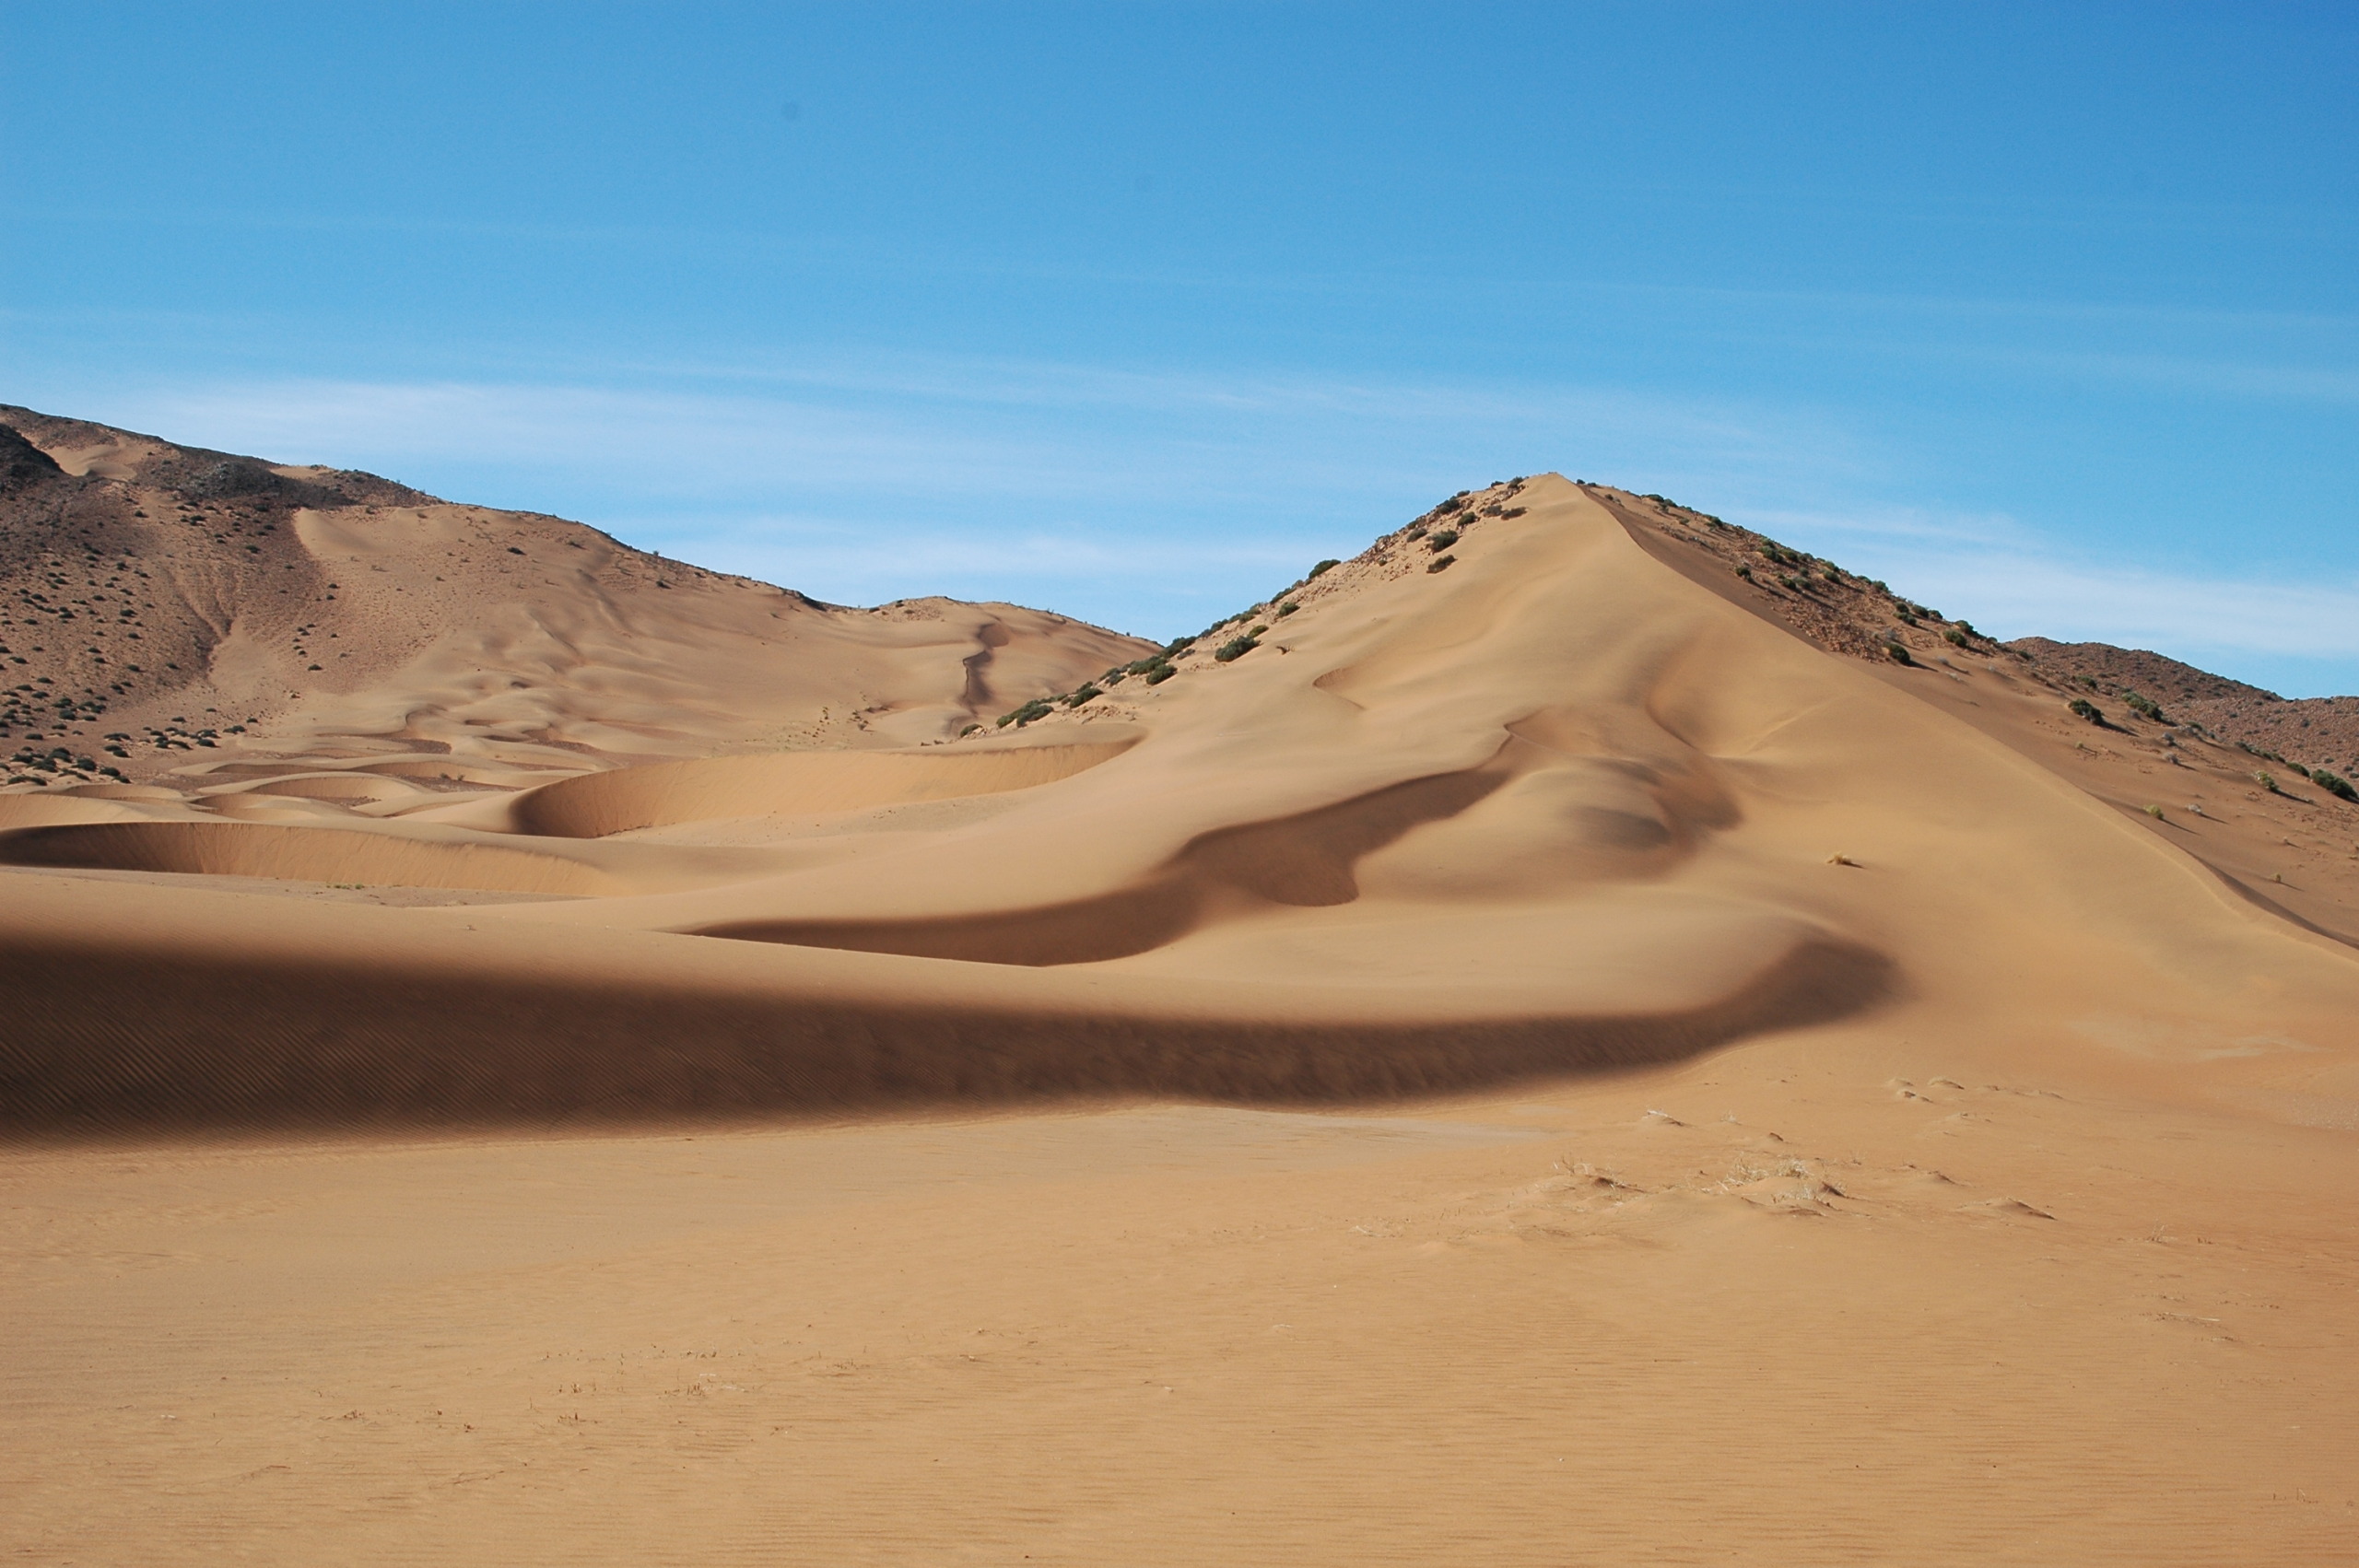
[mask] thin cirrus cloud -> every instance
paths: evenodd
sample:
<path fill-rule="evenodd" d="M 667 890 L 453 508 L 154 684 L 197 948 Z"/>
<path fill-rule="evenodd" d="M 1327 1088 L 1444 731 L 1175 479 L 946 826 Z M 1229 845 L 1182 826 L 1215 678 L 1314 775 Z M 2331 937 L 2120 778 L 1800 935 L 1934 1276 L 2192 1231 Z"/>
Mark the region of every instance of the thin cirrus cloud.
<path fill-rule="evenodd" d="M 2259 655 L 2297 666 L 2359 658 L 2359 582 L 2295 583 L 2161 572 L 2146 568 L 2077 560 L 2005 514 L 1936 514 L 1911 508 L 1844 513 L 1767 510 L 1743 514 L 1741 521 L 1831 553 L 1840 550 L 1845 565 L 1885 577 L 1911 596 L 1949 610 L 2003 638 L 2042 634 L 2060 641 L 2099 641 L 2165 650 L 2186 660 L 2210 655 Z"/>
<path fill-rule="evenodd" d="M 969 529 L 991 547 L 1050 515 L 1102 525 L 1100 566 L 1140 552 L 1122 541 L 1125 517 L 1185 524 L 1194 539 L 1220 549 L 1240 536 L 1382 531 L 1399 506 L 1508 474 L 1598 464 L 1625 474 L 1825 475 L 1868 462 L 1836 422 L 1794 412 L 1579 387 L 1139 372 L 1037 363 L 873 358 L 772 367 L 640 367 L 636 386 L 477 380 L 354 381 L 279 379 L 71 392 L 72 405 L 182 439 L 296 461 L 369 468 L 423 486 L 504 505 L 581 508 L 595 521 L 681 526 L 700 514 L 731 536 L 770 518 L 893 515 Z"/>
<path fill-rule="evenodd" d="M 1320 555 L 1348 554 L 1451 488 L 1548 467 L 1684 495 L 1726 496 L 1728 515 L 1884 578 L 1996 631 L 2311 662 L 2359 657 L 2359 585 L 2225 580 L 2082 563 L 2012 517 L 1880 507 L 1869 499 L 1905 462 L 1827 414 L 1566 385 L 1152 372 L 1046 363 L 872 356 L 779 364 L 637 366 L 638 384 L 588 386 L 548 380 L 327 380 L 292 378 L 72 391 L 65 404 L 175 439 L 293 461 L 366 468 L 458 498 L 576 515 L 640 544 L 854 603 L 939 592 L 1040 603 L 1127 628 L 1168 635 L 1267 592 Z"/>
<path fill-rule="evenodd" d="M 235 444 L 304 461 L 577 466 L 638 476 L 634 490 L 772 489 L 873 480 L 882 460 L 953 493 L 1057 492 L 1123 477 L 1165 481 L 1184 471 L 1191 493 L 1253 488 L 1277 469 L 1320 471 L 1344 463 L 1380 486 L 1397 473 L 1526 448 L 1535 462 L 1564 448 L 1646 465 L 1739 466 L 1749 472 L 1844 466 L 1847 438 L 1832 422 L 1723 404 L 1660 398 L 1604 389 L 1144 373 L 1040 363 L 886 362 L 768 368 L 649 367 L 640 388 L 458 380 L 378 382 L 279 380 L 154 388 L 103 399 L 121 419 L 146 419 L 187 439 Z"/>

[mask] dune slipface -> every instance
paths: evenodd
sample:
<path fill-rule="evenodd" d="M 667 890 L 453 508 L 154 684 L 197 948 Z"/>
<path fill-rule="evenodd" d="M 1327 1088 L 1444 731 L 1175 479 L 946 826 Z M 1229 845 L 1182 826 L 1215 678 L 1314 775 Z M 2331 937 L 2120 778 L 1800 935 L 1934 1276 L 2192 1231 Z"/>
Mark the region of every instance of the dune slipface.
<path fill-rule="evenodd" d="M 1008 1561 L 2089 1561 L 2330 1560 L 2359 1445 L 2339 1218 L 2295 1194 L 2351 1164 L 2359 1113 L 2359 930 L 2339 799 L 2259 789 L 2229 748 L 2136 718 L 2094 729 L 2031 660 L 1862 586 L 1665 503 L 1545 475 L 1464 496 L 1188 646 L 1161 653 L 1090 630 L 1008 723 L 960 683 L 912 738 L 557 767 L 538 741 L 426 751 L 242 750 L 157 787 L 0 796 L 0 1117 L 26 1148 L 8 1179 L 63 1215 L 75 1180 L 121 1196 L 123 1257 L 170 1247 L 190 1203 L 388 1350 L 385 1373 L 336 1375 L 300 1312 L 170 1352 L 158 1384 L 215 1400 L 240 1480 L 199 1482 L 226 1543 L 331 1553 L 661 1557 L 668 1526 L 700 1519 L 699 1559 L 918 1560 L 960 1541 Z M 155 1511 L 93 1531 L 63 1462 L 23 1458 L 40 1541 L 127 1559 L 166 1528 Z M 284 1412 L 230 1367 L 257 1354 L 307 1388 L 303 1449 L 269 1435 Z M 94 1281 L 41 1299 L 44 1366 L 72 1363 Z M 30 1394 L 80 1444 L 127 1449 L 52 1379 Z M 239 1162 L 260 1136 L 320 1193 L 303 1203 Z M 591 716 L 599 678 L 548 675 L 534 703 Z M 393 1236 L 417 1281 L 392 1286 L 350 1235 Z M 312 550 L 377 548 L 351 519 L 299 525 Z M 323 702 L 302 709 L 313 738 L 362 728 Z M 162 1308 L 113 1311 L 116 1332 L 171 1322 Z"/>

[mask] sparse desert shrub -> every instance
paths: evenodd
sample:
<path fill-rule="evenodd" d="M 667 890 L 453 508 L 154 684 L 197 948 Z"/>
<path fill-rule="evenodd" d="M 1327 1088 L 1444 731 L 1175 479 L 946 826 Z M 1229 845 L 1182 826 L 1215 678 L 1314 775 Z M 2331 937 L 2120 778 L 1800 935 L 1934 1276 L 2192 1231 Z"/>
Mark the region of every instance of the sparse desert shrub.
<path fill-rule="evenodd" d="M 1220 662 L 1229 662 L 1242 657 L 1259 646 L 1258 641 L 1250 636 L 1239 636 L 1222 645 L 1215 653 L 1214 658 Z"/>
<path fill-rule="evenodd" d="M 1739 578 L 1749 581 L 1753 580 L 1753 573 L 1750 566 L 1741 564 L 1735 569 L 1735 573 Z"/>
<path fill-rule="evenodd" d="M 1075 708 L 1103 695 L 1103 690 L 1094 684 L 1086 684 L 1062 699 L 1067 708 Z"/>
<path fill-rule="evenodd" d="M 1127 674 L 1147 674 L 1156 668 L 1168 664 L 1168 653 L 1161 653 L 1138 660 L 1121 667 Z"/>
<path fill-rule="evenodd" d="M 1311 569 L 1306 580 L 1318 578 L 1329 570 L 1341 564 L 1338 559 L 1329 558 L 1317 563 Z"/>
<path fill-rule="evenodd" d="M 1144 678 L 1149 685 L 1157 685 L 1170 678 L 1179 673 L 1175 667 L 1168 664 L 1163 664 L 1152 668 L 1144 673 Z"/>
<path fill-rule="evenodd" d="M 2124 692 L 2124 700 L 2127 707 L 2157 723 L 2168 723 L 2164 711 L 2156 702 L 2133 691 Z"/>
<path fill-rule="evenodd" d="M 1789 574 L 1781 574 L 1778 579 L 1780 585 L 1792 591 L 1800 592 L 1806 591 L 1807 585 L 1806 580 Z"/>
<path fill-rule="evenodd" d="M 1898 619 L 1911 626 L 1920 626 L 1919 618 L 1910 610 L 1905 606 L 1895 606 L 1895 614 Z"/>
<path fill-rule="evenodd" d="M 2160 821 L 2165 819 L 2164 809 L 2157 804 L 2150 804 L 2144 808 L 2145 813 L 2155 820 Z"/>
<path fill-rule="evenodd" d="M 1297 603 L 1289 601 L 1281 603 L 1276 610 L 1277 616 L 1281 618 L 1294 614 L 1299 610 L 1300 606 Z"/>
<path fill-rule="evenodd" d="M 2069 705 L 2069 711 L 2091 723 L 2102 726 L 2107 722 L 2105 716 L 2097 707 L 2084 698 L 2075 698 Z"/>
<path fill-rule="evenodd" d="M 1428 548 L 1437 553 L 1446 550 L 1456 544 L 1461 536 L 1457 531 L 1446 529 L 1432 535 L 1428 542 Z"/>
<path fill-rule="evenodd" d="M 1528 509 L 1519 507 L 1507 509 L 1500 514 L 1503 519 L 1510 520 L 1526 514 Z"/>
<path fill-rule="evenodd" d="M 2359 790 L 2342 778 L 2326 770 L 2320 769 L 2311 771 L 2310 778 L 2313 784 L 2345 801 L 2359 801 Z"/>
<path fill-rule="evenodd" d="M 1047 699 L 1036 698 L 1003 715 L 996 722 L 998 727 L 1005 727 L 1012 723 L 1020 728 L 1034 720 L 1047 716 L 1053 708 Z"/>
<path fill-rule="evenodd" d="M 1455 564 L 1455 556 L 1444 555 L 1432 561 L 1426 569 L 1430 574 L 1438 573 Z"/>
<path fill-rule="evenodd" d="M 1889 658 L 1895 661 L 1904 665 L 1913 665 L 1915 661 L 1907 648 L 1897 640 L 1887 640 L 1884 644 L 1884 650 Z"/>
<path fill-rule="evenodd" d="M 970 723 L 962 728 L 959 733 L 961 737 L 980 731 L 983 727 L 979 723 Z"/>
<path fill-rule="evenodd" d="M 2283 790 L 2274 777 L 2266 770 L 2260 770 L 2254 775 L 2254 780 L 2266 791 L 2272 794 L 2282 794 Z"/>
<path fill-rule="evenodd" d="M 1403 532 L 1403 541 L 1414 541 L 1426 537 L 1429 531 L 1425 523 L 1419 522 L 1412 525 Z"/>
<path fill-rule="evenodd" d="M 1963 649 L 1969 646 L 1969 639 L 1965 634 L 1952 627 L 1942 633 L 1943 640 L 1953 645 Z"/>

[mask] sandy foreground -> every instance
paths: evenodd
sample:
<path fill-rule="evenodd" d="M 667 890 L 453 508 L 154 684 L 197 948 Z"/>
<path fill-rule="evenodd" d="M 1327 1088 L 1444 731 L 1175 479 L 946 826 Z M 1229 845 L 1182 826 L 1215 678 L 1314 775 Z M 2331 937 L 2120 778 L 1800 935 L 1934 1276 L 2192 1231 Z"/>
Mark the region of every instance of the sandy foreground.
<path fill-rule="evenodd" d="M 2017 661 L 1914 629 L 1910 662 L 1834 652 L 1680 518 L 1544 475 L 1397 536 L 1079 707 L 922 747 L 694 758 L 380 805 L 302 782 L 352 772 L 327 751 L 196 788 L 0 798 L 0 993 L 6 995 L 4 1509 L 8 1545 L 30 1562 L 2290 1562 L 2359 1561 L 2359 1305 L 2348 1196 L 2359 1183 L 2359 810 L 2150 725 L 2086 726 Z"/>

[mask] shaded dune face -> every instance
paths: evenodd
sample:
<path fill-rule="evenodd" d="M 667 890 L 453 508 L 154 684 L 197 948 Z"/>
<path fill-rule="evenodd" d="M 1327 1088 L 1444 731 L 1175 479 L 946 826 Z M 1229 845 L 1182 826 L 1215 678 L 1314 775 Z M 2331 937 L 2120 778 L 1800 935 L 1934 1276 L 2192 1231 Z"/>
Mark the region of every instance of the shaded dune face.
<path fill-rule="evenodd" d="M 1092 1010 L 1038 997 L 847 996 L 839 987 L 699 985 L 625 960 L 599 977 L 358 962 L 346 955 L 303 959 L 159 955 L 143 976 L 143 989 L 179 1003 L 171 1028 L 128 1016 L 111 994 L 116 957 L 82 942 L 25 942 L 0 950 L 0 985 L 31 1001 L 0 1052 L 0 1129 L 23 1136 L 125 1129 L 593 1125 L 660 1118 L 1011 1105 L 1050 1097 L 1155 1095 L 1253 1104 L 1337 1104 L 1451 1093 L 1548 1076 L 1671 1061 L 1754 1035 L 1839 1018 L 1885 1000 L 1897 984 L 1891 960 L 1865 947 L 1831 939 L 1807 942 L 1733 990 L 1688 1006 L 1625 1012 L 1441 1021 L 1193 1015 L 1168 995 Z"/>
<path fill-rule="evenodd" d="M 0 863 L 28 867 L 54 867 L 583 895 L 621 893 L 628 885 L 595 866 L 497 844 L 453 843 L 363 831 L 225 821 L 83 824 L 24 829 L 0 837 Z"/>

